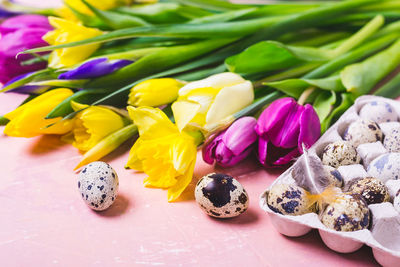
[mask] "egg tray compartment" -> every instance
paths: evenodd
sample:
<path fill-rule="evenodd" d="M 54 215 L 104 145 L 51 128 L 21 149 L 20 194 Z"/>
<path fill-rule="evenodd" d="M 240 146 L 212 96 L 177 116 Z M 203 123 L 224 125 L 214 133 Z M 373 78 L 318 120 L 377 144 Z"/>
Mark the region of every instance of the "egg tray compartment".
<path fill-rule="evenodd" d="M 284 235 L 292 237 L 297 237 L 305 235 L 313 229 L 317 229 L 325 245 L 336 252 L 345 253 L 350 253 L 356 251 L 365 244 L 371 247 L 375 258 L 382 266 L 400 266 L 400 215 L 395 209 L 392 203 L 387 202 L 378 204 L 369 205 L 371 217 L 371 224 L 369 229 L 360 230 L 352 232 L 340 232 L 326 227 L 320 220 L 317 213 L 310 213 L 296 216 L 279 214 L 271 210 L 267 204 L 267 198 L 270 188 L 276 184 L 296 184 L 291 175 L 294 165 L 277 178 L 274 182 L 260 197 L 260 207 L 269 214 L 272 223 L 278 232 Z M 400 118 L 400 102 L 380 97 L 372 96 L 362 96 L 357 99 L 354 105 L 347 110 L 334 125 L 329 128 L 325 133 L 309 150 L 309 155 L 317 155 L 321 157 L 324 147 L 328 144 L 336 141 L 343 140 L 342 137 L 349 124 L 361 118 L 358 114 L 362 106 L 373 101 L 385 102 L 391 105 Z M 345 185 L 353 179 L 360 177 L 367 177 L 368 173 L 364 168 L 368 167 L 359 164 L 343 166 L 338 168 L 344 179 Z M 392 200 L 397 191 L 400 189 L 400 180 L 390 180 L 386 182 Z M 375 149 L 369 154 L 364 156 L 364 164 L 366 165 L 375 158 L 388 152 L 382 149 Z M 400 126 L 400 122 L 389 122 L 379 124 L 384 134 L 394 126 L 396 125 Z"/>

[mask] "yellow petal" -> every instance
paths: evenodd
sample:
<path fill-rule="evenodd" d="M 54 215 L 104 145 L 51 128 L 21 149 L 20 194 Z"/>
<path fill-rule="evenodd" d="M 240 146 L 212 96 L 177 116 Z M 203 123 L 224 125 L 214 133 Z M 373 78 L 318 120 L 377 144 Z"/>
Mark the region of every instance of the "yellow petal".
<path fill-rule="evenodd" d="M 127 168 L 134 169 L 139 171 L 143 171 L 143 167 L 141 159 L 139 159 L 138 152 L 138 150 L 143 143 L 142 143 L 143 141 L 139 138 L 134 144 L 131 149 L 129 154 L 128 161 L 126 165 Z"/>
<path fill-rule="evenodd" d="M 195 164 L 195 159 L 194 159 L 186 171 L 184 175 L 177 177 L 177 181 L 174 186 L 170 187 L 168 190 L 168 195 L 167 193 L 168 201 L 171 202 L 177 200 L 182 193 L 190 183 L 192 181 Z"/>
<path fill-rule="evenodd" d="M 197 103 L 188 101 L 177 101 L 172 104 L 172 110 L 174 115 L 175 121 L 180 132 L 181 131 L 182 131 L 190 121 L 192 121 L 198 112 L 201 106 Z"/>

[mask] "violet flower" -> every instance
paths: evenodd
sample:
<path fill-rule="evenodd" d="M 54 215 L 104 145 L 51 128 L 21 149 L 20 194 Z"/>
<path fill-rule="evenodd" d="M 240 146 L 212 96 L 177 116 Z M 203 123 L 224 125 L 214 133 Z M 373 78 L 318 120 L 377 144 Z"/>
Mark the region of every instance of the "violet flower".
<path fill-rule="evenodd" d="M 46 91 L 51 87 L 49 86 L 29 85 L 25 85 L 6 91 L 6 93 L 10 93 L 29 94 L 40 94 Z M 5 87 L 19 80 L 24 78 L 29 75 L 33 73 L 31 72 L 17 76 L 6 83 L 5 82 L 4 87 Z"/>
<path fill-rule="evenodd" d="M 243 117 L 234 122 L 228 129 L 222 132 L 209 144 L 203 147 L 202 153 L 204 161 L 209 164 L 213 164 L 215 160 L 217 164 L 223 167 L 229 167 L 235 165 L 247 157 L 253 149 L 253 144 L 257 139 L 257 135 L 254 129 L 257 121 L 254 117 Z"/>
<path fill-rule="evenodd" d="M 61 74 L 58 78 L 67 80 L 78 79 L 89 79 L 107 75 L 116 71 L 134 62 L 130 60 L 108 60 L 108 58 L 97 58 L 99 59 L 94 59 L 85 63 L 74 69 Z"/>
<path fill-rule="evenodd" d="M 269 167 L 286 165 L 292 160 L 301 155 L 302 151 L 302 142 L 308 148 L 316 142 L 320 136 L 321 130 L 320 122 L 318 116 L 312 106 L 308 104 L 304 106 L 300 105 L 292 98 L 283 98 L 275 101 L 267 108 L 263 111 L 258 120 L 255 129 L 259 137 L 258 150 L 258 159 L 264 166 Z"/>
<path fill-rule="evenodd" d="M 42 40 L 42 36 L 46 34 L 51 28 L 49 24 L 45 22 L 46 17 L 37 15 L 21 15 L 5 20 L 0 26 L 0 32 L 2 35 L 0 41 L 0 83 L 5 83 L 9 81 L 13 78 L 22 74 L 38 70 L 46 67 L 47 62 L 41 62 L 24 66 L 20 63 L 33 57 L 30 55 L 21 55 L 16 58 L 17 54 L 22 51 L 47 45 L 47 43 Z"/>

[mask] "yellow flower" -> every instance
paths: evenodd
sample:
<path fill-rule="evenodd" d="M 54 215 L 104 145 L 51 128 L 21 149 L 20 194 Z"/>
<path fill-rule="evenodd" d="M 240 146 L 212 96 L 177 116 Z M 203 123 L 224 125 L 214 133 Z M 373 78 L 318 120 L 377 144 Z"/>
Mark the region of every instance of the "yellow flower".
<path fill-rule="evenodd" d="M 150 79 L 142 82 L 138 84 L 131 89 L 129 97 L 128 104 L 135 106 L 150 106 L 154 107 L 164 105 L 172 102 L 178 98 L 178 92 L 180 88 L 184 85 L 184 83 L 175 79 L 169 78 L 160 78 L 158 79 Z"/>
<path fill-rule="evenodd" d="M 73 102 L 70 103 L 75 111 L 82 110 L 76 117 L 72 133 L 74 138 L 72 145 L 82 151 L 87 151 L 92 148 L 105 137 L 119 130 L 125 126 L 125 121 L 119 114 L 107 108 L 98 106 L 90 106 Z"/>
<path fill-rule="evenodd" d="M 17 137 L 32 137 L 44 134 L 64 134 L 68 132 L 72 129 L 73 124 L 73 120 L 62 120 L 62 118 L 45 119 L 46 115 L 56 107 L 61 102 L 73 94 L 73 92 L 69 89 L 60 88 L 60 89 L 51 90 L 39 96 L 4 116 L 10 120 L 3 132 L 7 135 Z"/>
<path fill-rule="evenodd" d="M 77 23 L 54 17 L 49 17 L 49 23 L 56 29 L 49 32 L 42 38 L 51 45 L 58 45 L 82 40 L 98 36 L 102 34 L 100 30 L 92 28 L 84 27 L 81 23 Z M 99 48 L 100 44 L 91 44 L 74 47 L 54 50 L 50 55 L 49 62 L 49 67 L 55 68 L 68 67 L 81 62 L 86 59 Z"/>
<path fill-rule="evenodd" d="M 128 160 L 127 167 L 146 172 L 148 176 L 144 181 L 145 186 L 168 189 L 168 201 L 173 201 L 177 199 L 192 180 L 193 172 L 196 159 L 197 148 L 196 139 L 187 133 L 179 131 L 178 129 L 160 109 L 148 107 L 142 107 L 136 108 L 132 107 L 128 107 L 129 114 L 138 128 L 140 136 L 132 148 Z"/>
<path fill-rule="evenodd" d="M 177 101 L 173 103 L 172 108 L 177 125 L 179 129 L 184 129 L 188 124 L 204 128 L 219 122 L 239 111 L 252 103 L 254 99 L 254 95 L 252 83 L 243 79 L 240 75 L 228 72 L 214 75 L 202 80 L 191 82 L 182 87 L 179 91 L 179 96 Z"/>

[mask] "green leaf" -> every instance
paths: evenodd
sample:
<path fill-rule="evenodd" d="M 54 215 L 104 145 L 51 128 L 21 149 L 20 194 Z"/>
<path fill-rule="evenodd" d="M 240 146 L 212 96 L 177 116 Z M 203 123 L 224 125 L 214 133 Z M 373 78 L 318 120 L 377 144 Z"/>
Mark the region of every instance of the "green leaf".
<path fill-rule="evenodd" d="M 4 126 L 7 125 L 10 120 L 4 117 L 5 116 L 0 116 L 0 126 Z"/>
<path fill-rule="evenodd" d="M 332 124 L 354 103 L 354 97 L 352 94 L 348 93 L 342 93 L 341 96 L 341 104 L 332 111 L 329 115 L 321 124 L 321 128 L 322 132 L 325 132 L 331 125 Z"/>
<path fill-rule="evenodd" d="M 199 18 L 194 19 L 187 23 L 192 24 L 212 23 L 215 22 L 225 22 L 237 19 L 256 10 L 256 8 L 250 8 L 248 9 L 242 9 L 230 11 L 219 14 L 214 14 L 207 16 L 206 16 Z"/>
<path fill-rule="evenodd" d="M 227 1 L 215 0 L 173 0 L 176 2 L 180 3 L 184 5 L 187 5 L 199 7 L 205 9 L 216 11 L 227 11 L 232 10 L 249 8 L 254 6 L 255 5 L 234 4 Z"/>
<path fill-rule="evenodd" d="M 383 86 L 377 90 L 374 94 L 375 95 L 381 96 L 394 99 L 400 96 L 400 74 L 399 72 L 396 76 Z"/>
<path fill-rule="evenodd" d="M 347 91 L 352 93 L 356 96 L 366 94 L 382 79 L 386 76 L 397 67 L 400 63 L 400 40 L 397 40 L 392 46 L 381 52 L 371 57 L 360 63 L 350 65 L 346 67 L 340 74 L 341 79 L 344 86 L 346 87 Z"/>
<path fill-rule="evenodd" d="M 51 69 L 46 69 L 38 71 L 37 71 L 28 75 L 27 76 L 12 83 L 6 86 L 0 90 L 0 92 L 6 92 L 13 89 L 20 87 L 29 83 L 36 80 L 48 78 L 52 71 Z"/>
<path fill-rule="evenodd" d="M 71 6 L 65 3 L 66 7 L 71 10 L 71 11 L 85 26 L 89 27 L 98 28 L 103 30 L 107 30 L 110 29 L 104 22 L 97 17 L 93 16 L 89 16 L 78 11 L 78 10 Z"/>
<path fill-rule="evenodd" d="M 332 110 L 334 105 L 336 102 L 336 93 L 332 91 L 320 91 L 317 97 L 313 103 L 313 106 L 316 111 L 321 122 L 325 120 L 325 119 L 329 114 Z"/>

